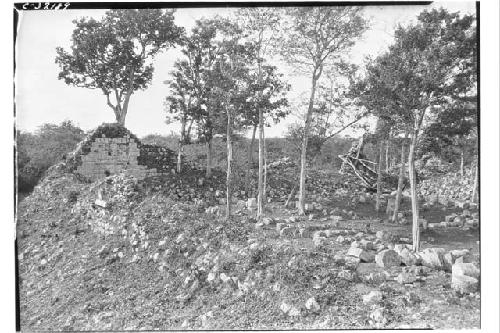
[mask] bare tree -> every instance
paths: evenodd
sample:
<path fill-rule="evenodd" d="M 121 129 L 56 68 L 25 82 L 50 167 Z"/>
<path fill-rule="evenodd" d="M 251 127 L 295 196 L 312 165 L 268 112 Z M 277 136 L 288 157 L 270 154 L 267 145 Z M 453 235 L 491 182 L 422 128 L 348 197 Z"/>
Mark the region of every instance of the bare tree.
<path fill-rule="evenodd" d="M 284 33 L 279 43 L 280 52 L 285 60 L 300 71 L 311 75 L 311 87 L 308 107 L 306 116 L 301 153 L 301 165 L 299 195 L 299 214 L 305 214 L 305 206 L 306 154 L 312 115 L 314 107 L 317 84 L 325 67 L 334 67 L 343 64 L 342 57 L 367 28 L 367 23 L 361 14 L 361 9 L 356 7 L 299 7 L 287 9 L 288 24 L 284 26 Z"/>

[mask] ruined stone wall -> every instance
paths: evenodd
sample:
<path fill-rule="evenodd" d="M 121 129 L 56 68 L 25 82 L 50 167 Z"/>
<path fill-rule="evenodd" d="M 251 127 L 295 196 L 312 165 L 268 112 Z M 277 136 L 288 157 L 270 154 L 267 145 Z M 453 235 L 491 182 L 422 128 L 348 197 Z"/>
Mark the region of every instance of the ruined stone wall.
<path fill-rule="evenodd" d="M 69 170 L 93 181 L 118 173 L 123 171 L 140 179 L 169 173 L 175 171 L 175 152 L 165 147 L 150 145 L 143 145 L 136 136 L 132 134 L 124 127 L 117 124 L 103 124 L 95 130 L 83 141 L 79 145 L 67 160 L 67 166 Z"/>

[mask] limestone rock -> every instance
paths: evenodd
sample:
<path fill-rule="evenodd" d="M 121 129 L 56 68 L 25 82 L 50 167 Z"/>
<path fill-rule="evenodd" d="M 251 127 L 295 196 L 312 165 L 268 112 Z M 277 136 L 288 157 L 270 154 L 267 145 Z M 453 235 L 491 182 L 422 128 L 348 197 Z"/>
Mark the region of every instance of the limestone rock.
<path fill-rule="evenodd" d="M 446 252 L 444 248 L 428 248 L 419 253 L 422 259 L 422 263 L 423 265 L 431 268 L 440 269 L 444 268 L 444 256 L 445 252 Z"/>
<path fill-rule="evenodd" d="M 274 221 L 273 219 L 268 217 L 265 217 L 262 219 L 262 223 L 267 226 L 267 225 L 271 225 L 275 222 Z"/>
<path fill-rule="evenodd" d="M 280 230 L 280 236 L 283 237 L 294 237 L 297 231 L 297 228 L 293 227 L 285 227 Z"/>
<path fill-rule="evenodd" d="M 350 256 L 346 256 L 345 259 L 345 267 L 348 269 L 353 270 L 353 271 L 357 269 L 361 260 L 361 259 L 354 257 Z"/>
<path fill-rule="evenodd" d="M 390 234 L 385 231 L 381 230 L 380 230 L 376 232 L 376 238 L 381 240 L 384 241 L 388 240 L 390 238 Z"/>
<path fill-rule="evenodd" d="M 257 199 L 255 198 L 248 198 L 247 203 L 247 209 L 252 210 L 256 209 L 257 207 Z"/>
<path fill-rule="evenodd" d="M 373 242 L 366 239 L 361 239 L 360 242 L 361 247 L 365 250 L 370 251 L 368 250 L 373 250 L 374 248 Z"/>
<path fill-rule="evenodd" d="M 314 297 L 310 297 L 305 303 L 305 306 L 307 310 L 314 312 L 318 312 L 320 309 L 320 305 L 319 305 Z"/>
<path fill-rule="evenodd" d="M 479 282 L 476 278 L 464 275 L 453 275 L 452 273 L 452 281 L 451 285 L 452 289 L 458 291 L 458 292 L 466 294 L 474 292 L 478 289 Z"/>
<path fill-rule="evenodd" d="M 288 313 L 291 309 L 293 307 L 285 302 L 282 302 L 280 306 L 280 310 L 285 314 L 289 314 Z"/>
<path fill-rule="evenodd" d="M 381 301 L 383 297 L 383 295 L 381 291 L 371 291 L 371 292 L 363 296 L 363 303 L 366 304 L 371 304 L 376 303 Z"/>
<path fill-rule="evenodd" d="M 457 263 L 452 266 L 452 276 L 464 275 L 478 279 L 480 275 L 480 270 L 472 263 Z"/>
<path fill-rule="evenodd" d="M 319 247 L 325 244 L 325 243 L 327 239 L 326 237 L 321 237 L 322 236 L 318 237 L 313 237 L 313 243 L 315 247 Z"/>
<path fill-rule="evenodd" d="M 378 253 L 375 258 L 375 261 L 379 267 L 387 268 L 390 267 L 395 266 L 399 266 L 401 263 L 401 259 L 399 255 L 398 255 L 396 251 L 388 249 L 389 250 L 384 250 Z"/>
<path fill-rule="evenodd" d="M 416 281 L 416 277 L 412 274 L 411 273 L 403 272 L 398 275 L 397 279 L 396 279 L 398 283 L 403 284 L 408 284 L 412 283 Z"/>
<path fill-rule="evenodd" d="M 349 249 L 347 255 L 350 256 L 358 258 L 363 262 L 370 263 L 368 262 L 373 262 L 374 258 L 374 257 L 373 253 L 368 252 L 360 248 L 352 247 L 350 248 Z"/>
<path fill-rule="evenodd" d="M 370 313 L 370 318 L 377 323 L 379 323 L 383 325 L 387 323 L 387 319 L 384 314 L 384 310 L 382 308 L 378 308 L 376 309 Z"/>
<path fill-rule="evenodd" d="M 411 251 L 407 248 L 404 248 L 399 254 L 401 258 L 402 263 L 404 263 L 406 267 L 407 266 L 419 265 L 422 261 L 421 256 Z"/>
<path fill-rule="evenodd" d="M 338 265 L 344 265 L 346 261 L 344 256 L 343 256 L 339 254 L 335 254 L 333 258 L 334 263 Z"/>

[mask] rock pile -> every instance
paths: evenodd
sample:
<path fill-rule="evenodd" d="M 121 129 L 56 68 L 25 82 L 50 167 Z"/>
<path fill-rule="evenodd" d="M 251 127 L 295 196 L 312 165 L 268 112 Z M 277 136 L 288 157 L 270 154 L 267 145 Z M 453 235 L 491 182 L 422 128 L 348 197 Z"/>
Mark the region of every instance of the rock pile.
<path fill-rule="evenodd" d="M 453 205 L 457 202 L 460 206 L 468 202 L 470 205 L 470 200 L 472 196 L 474 181 L 474 169 L 466 169 L 465 175 L 463 177 L 456 173 L 449 173 L 431 176 L 429 178 L 422 180 L 418 185 L 418 189 L 421 196 L 426 199 L 427 202 L 431 204 L 439 203 L 445 206 Z"/>

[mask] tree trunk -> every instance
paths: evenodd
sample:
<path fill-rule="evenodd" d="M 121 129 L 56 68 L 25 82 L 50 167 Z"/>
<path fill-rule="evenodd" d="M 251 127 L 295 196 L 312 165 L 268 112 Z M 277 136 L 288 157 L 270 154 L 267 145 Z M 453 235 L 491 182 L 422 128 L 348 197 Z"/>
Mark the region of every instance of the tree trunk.
<path fill-rule="evenodd" d="M 377 170 L 377 187 L 376 204 L 375 208 L 378 213 L 380 210 L 380 204 L 382 188 L 381 186 L 382 176 L 382 169 L 383 151 L 384 149 L 382 141 L 379 144 L 379 154 Z"/>
<path fill-rule="evenodd" d="M 258 123 L 259 131 L 259 155 L 258 178 L 258 183 L 257 206 L 257 219 L 260 220 L 264 214 L 265 205 L 264 198 L 264 147 L 264 123 L 263 110 L 259 107 L 258 111 L 259 117 L 259 125 Z M 261 85 L 262 77 L 262 65 L 259 59 L 258 64 L 258 78 L 259 86 Z M 262 98 L 262 90 L 259 89 L 259 103 Z"/>
<path fill-rule="evenodd" d="M 263 134 L 264 144 L 264 161 L 263 180 L 263 200 L 264 204 L 267 203 L 267 150 L 265 136 L 265 129 L 264 131 L 264 136 Z"/>
<path fill-rule="evenodd" d="M 206 177 L 210 177 L 212 174 L 212 138 L 210 138 L 206 143 L 206 152 L 207 156 L 206 167 Z"/>
<path fill-rule="evenodd" d="M 462 147 L 460 154 L 461 152 L 460 167 L 460 174 L 462 178 L 464 175 L 464 150 Z"/>
<path fill-rule="evenodd" d="M 396 197 L 395 202 L 394 210 L 393 214 L 392 219 L 393 222 L 397 221 L 397 217 L 401 200 L 403 184 L 404 184 L 405 162 L 405 143 L 403 140 L 401 148 L 401 166 L 399 172 L 398 185 Z M 407 136 L 405 136 L 406 140 Z"/>
<path fill-rule="evenodd" d="M 130 98 L 133 93 L 134 72 L 134 67 L 130 67 L 129 71 L 129 75 L 128 88 L 125 94 L 123 105 L 121 108 L 120 116 L 118 121 L 119 123 L 120 124 L 124 126 L 125 122 L 126 115 L 127 115 Z"/>
<path fill-rule="evenodd" d="M 388 173 L 389 173 L 389 169 L 390 153 L 390 135 L 387 139 L 386 143 L 385 158 L 385 172 Z"/>
<path fill-rule="evenodd" d="M 183 149 L 183 145 L 185 138 L 186 119 L 184 116 L 181 123 L 181 128 L 180 137 L 178 143 L 177 165 L 176 170 L 177 168 L 177 173 L 180 173 L 182 169 L 182 159 Z"/>
<path fill-rule="evenodd" d="M 297 182 L 294 182 L 294 185 L 285 203 L 285 207 L 289 207 L 290 202 L 293 198 L 294 197 L 297 190 Z"/>
<path fill-rule="evenodd" d="M 254 145 L 257 126 L 254 126 L 253 128 L 251 140 L 248 146 L 247 147 L 247 164 L 245 178 L 245 189 L 247 196 L 247 197 L 251 197 L 250 182 L 250 178 L 251 169 L 253 162 L 253 149 Z"/>
<path fill-rule="evenodd" d="M 408 159 L 409 169 L 409 174 L 411 190 L 412 212 L 412 223 L 413 249 L 415 252 L 419 251 L 420 243 L 419 216 L 419 212 L 417 192 L 416 185 L 416 178 L 414 160 L 414 156 L 415 148 L 417 140 L 418 131 L 414 131 L 411 142 L 410 147 Z"/>
<path fill-rule="evenodd" d="M 226 191 L 226 219 L 229 220 L 231 215 L 232 195 L 232 137 L 231 139 L 232 133 L 232 118 L 231 111 L 229 108 L 227 111 L 227 129 L 226 133 L 227 137 L 227 168 Z"/>
<path fill-rule="evenodd" d="M 301 166 L 299 184 L 299 214 L 305 215 L 305 204 L 306 188 L 305 184 L 306 180 L 306 171 L 307 166 L 306 163 L 308 138 L 313 110 L 315 93 L 317 80 L 320 78 L 316 74 L 316 70 L 314 70 L 312 78 L 312 83 L 311 92 L 308 109 L 306 116 L 306 118 L 303 136 L 301 152 Z"/>
<path fill-rule="evenodd" d="M 475 168 L 474 184 L 473 187 L 472 200 L 470 200 L 474 203 L 478 203 L 479 201 L 478 189 L 479 179 L 479 170 L 478 166 L 479 160 L 477 160 Z"/>
<path fill-rule="evenodd" d="M 125 122 L 126 114 L 126 112 L 123 112 L 123 111 L 121 108 L 115 111 L 115 115 L 116 121 L 119 125 L 124 126 Z"/>

